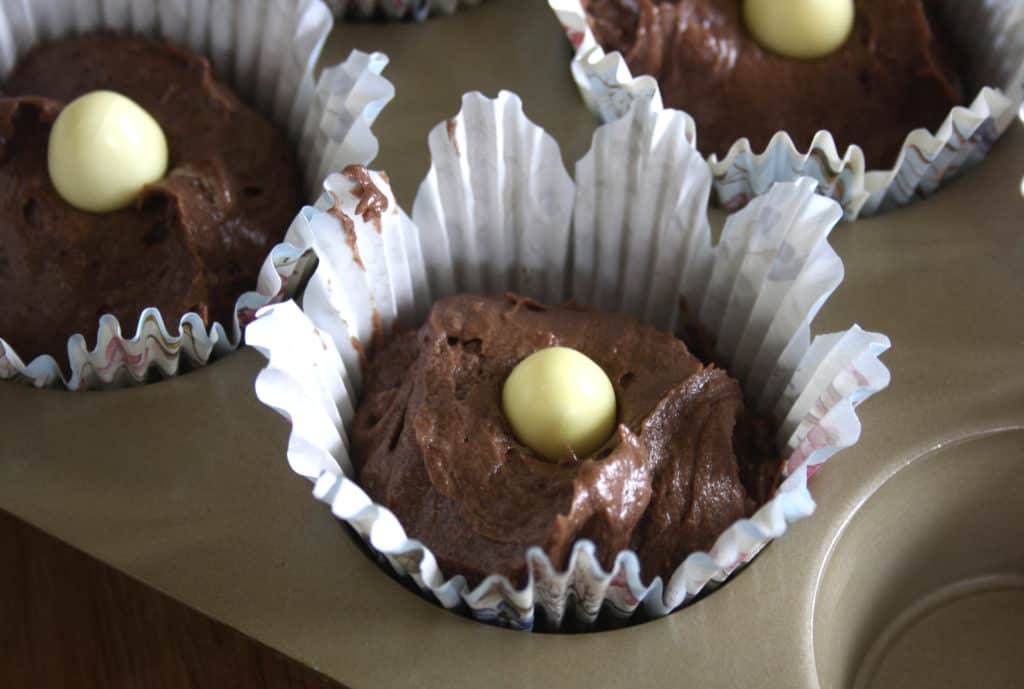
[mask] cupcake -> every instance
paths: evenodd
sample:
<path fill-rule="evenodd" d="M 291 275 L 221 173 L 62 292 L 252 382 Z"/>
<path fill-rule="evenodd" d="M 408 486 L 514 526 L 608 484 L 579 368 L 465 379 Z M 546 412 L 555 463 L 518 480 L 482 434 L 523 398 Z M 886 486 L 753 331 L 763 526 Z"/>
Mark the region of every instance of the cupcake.
<path fill-rule="evenodd" d="M 626 117 L 596 130 L 592 151 L 577 164 L 575 183 L 564 170 L 557 144 L 524 116 L 518 97 L 503 92 L 495 101 L 469 93 L 458 116 L 437 127 L 429 136 L 433 163 L 409 217 L 397 207 L 385 176 L 355 168 L 328 178 L 318 210 L 285 238 L 295 252 L 312 249 L 320 259 L 301 299 L 265 308 L 247 330 L 248 341 L 270 359 L 255 383 L 258 397 L 293 421 L 288 457 L 293 470 L 315 482 L 314 495 L 354 529 L 389 566 L 448 608 L 463 609 L 480 620 L 521 628 L 591 625 L 601 613 L 618 622 L 671 612 L 726 579 L 794 521 L 814 511 L 806 480 L 816 466 L 860 436 L 854 405 L 887 385 L 889 376 L 877 356 L 888 347 L 887 337 L 854 328 L 810 339 L 810 321 L 842 278 L 842 264 L 825 239 L 842 214 L 836 203 L 815 195 L 812 180 L 781 184 L 729 219 L 715 247 L 706 215 L 711 179 L 706 164 L 687 141 L 686 116 L 638 102 Z M 588 442 L 537 440 L 516 408 L 543 422 L 547 400 L 516 405 L 514 377 L 553 345 L 575 353 L 610 381 L 611 427 L 600 410 L 582 417 L 600 428 Z"/>
<path fill-rule="evenodd" d="M 712 165 L 718 199 L 727 209 L 735 209 L 776 182 L 807 175 L 817 178 L 822 192 L 839 200 L 848 219 L 900 205 L 931 191 L 968 163 L 979 160 L 1007 126 L 1024 77 L 1024 42 L 1009 13 L 1018 12 L 1005 3 L 967 9 L 958 3 L 917 0 L 837 0 L 808 9 L 756 0 L 641 0 L 550 0 L 578 49 L 572 70 L 589 104 L 605 118 L 618 116 L 631 98 L 657 93 L 666 105 L 686 111 L 695 118 L 698 146 Z M 981 90 L 968 109 L 964 99 Z"/>
<path fill-rule="evenodd" d="M 206 363 L 211 357 L 237 347 L 245 314 L 277 295 L 241 297 L 256 286 L 260 262 L 281 239 L 306 196 L 309 181 L 344 163 L 369 161 L 377 148 L 367 126 L 390 95 L 390 85 L 378 76 L 384 58 L 355 53 L 346 64 L 328 69 L 316 85 L 311 70 L 332 22 L 325 6 L 310 2 L 283 12 L 267 3 L 219 5 L 216 12 L 195 4 L 184 17 L 139 1 L 116 12 L 83 12 L 83 22 L 41 9 L 8 17 L 13 62 L 4 65 L 0 85 L 0 187 L 0 289 L 7 295 L 0 313 L 0 377 L 79 389 L 138 383 Z M 139 324 L 134 338 L 121 338 L 120 323 Z M 247 47 L 254 36 L 263 41 L 262 54 L 252 54 Z M 244 12 L 249 22 L 234 22 L 229 15 Z M 61 367 L 70 367 L 70 378 L 61 378 Z M 195 32 L 207 27 L 209 40 Z M 88 63 L 89 70 L 68 68 Z"/>
<path fill-rule="evenodd" d="M 341 18 L 383 18 L 396 20 L 409 19 L 421 21 L 435 14 L 451 14 L 461 7 L 479 5 L 484 0 L 326 0 L 335 14 Z"/>
<path fill-rule="evenodd" d="M 529 577 L 525 553 L 538 544 L 557 569 L 563 569 L 576 542 L 590 540 L 601 566 L 609 571 L 621 550 L 637 553 L 642 581 L 667 580 L 690 553 L 709 550 L 728 525 L 752 515 L 774 490 L 782 468 L 771 419 L 746 414 L 740 384 L 724 370 L 695 357 L 680 338 L 619 313 L 594 311 L 576 303 L 551 305 L 509 293 L 493 296 L 458 294 L 435 301 L 424 325 L 379 343 L 368 356 L 364 388 L 350 435 L 355 479 L 375 502 L 390 509 L 410 535 L 432 551 L 442 572 L 464 575 L 472 587 L 495 573 L 522 587 Z"/>

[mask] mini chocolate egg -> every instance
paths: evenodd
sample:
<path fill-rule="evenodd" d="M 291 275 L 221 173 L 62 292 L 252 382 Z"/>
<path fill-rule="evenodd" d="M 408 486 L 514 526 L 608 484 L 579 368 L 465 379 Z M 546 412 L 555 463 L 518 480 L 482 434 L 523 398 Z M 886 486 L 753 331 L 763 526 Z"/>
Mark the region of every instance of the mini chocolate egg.
<path fill-rule="evenodd" d="M 757 42 L 763 47 L 786 57 L 801 59 L 816 59 L 832 53 L 845 43 L 853 29 L 855 13 L 854 0 L 744 0 L 743 11 L 746 26 Z"/>
<path fill-rule="evenodd" d="M 615 427 L 617 410 L 615 393 L 609 378 L 600 366 L 579 351 L 564 347 L 552 347 L 537 351 L 521 361 L 508 376 L 503 387 L 503 409 L 519 441 L 553 462 L 569 460 L 573 455 L 584 457 L 594 452 L 608 439 Z"/>
<path fill-rule="evenodd" d="M 68 103 L 58 116 L 51 130 L 48 145 L 48 168 L 51 181 L 59 194 L 71 205 L 82 210 L 94 212 L 109 212 L 130 206 L 145 186 L 164 177 L 168 161 L 168 146 L 162 128 L 149 113 L 129 98 L 111 91 L 92 91 Z"/>

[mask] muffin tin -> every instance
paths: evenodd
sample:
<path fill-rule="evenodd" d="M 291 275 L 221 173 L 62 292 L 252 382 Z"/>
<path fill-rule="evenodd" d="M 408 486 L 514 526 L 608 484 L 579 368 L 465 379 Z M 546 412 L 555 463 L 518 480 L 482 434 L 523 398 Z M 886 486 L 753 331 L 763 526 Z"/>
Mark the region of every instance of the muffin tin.
<path fill-rule="evenodd" d="M 247 349 L 190 374 L 142 388 L 77 396 L 6 385 L 1 394 L 0 508 L 353 689 L 382 687 L 663 686 L 829 688 L 984 686 L 1015 687 L 1024 668 L 1024 566 L 1021 456 L 1024 449 L 1024 324 L 1019 315 L 1024 293 L 1020 179 L 1024 164 L 1024 129 L 1015 125 L 982 164 L 924 203 L 837 229 L 830 239 L 846 265 L 846 278 L 817 324 L 822 332 L 842 327 L 855 315 L 864 328 L 888 333 L 894 346 L 884 359 L 894 374 L 891 388 L 861 408 L 864 438 L 810 481 L 819 509 L 722 588 L 679 613 L 627 629 L 580 635 L 525 634 L 485 626 L 441 610 L 381 573 L 284 463 L 288 424 L 256 400 L 251 386 L 263 358 Z M 595 123 L 577 97 L 564 66 L 570 50 L 545 4 L 493 0 L 429 26 L 345 25 L 331 35 L 324 61 L 354 46 L 389 53 L 398 98 L 377 120 L 382 152 L 374 166 L 388 170 L 405 208 L 428 165 L 425 135 L 433 125 L 454 114 L 463 91 L 508 88 L 522 94 L 528 115 L 558 138 L 567 164 L 585 152 Z"/>

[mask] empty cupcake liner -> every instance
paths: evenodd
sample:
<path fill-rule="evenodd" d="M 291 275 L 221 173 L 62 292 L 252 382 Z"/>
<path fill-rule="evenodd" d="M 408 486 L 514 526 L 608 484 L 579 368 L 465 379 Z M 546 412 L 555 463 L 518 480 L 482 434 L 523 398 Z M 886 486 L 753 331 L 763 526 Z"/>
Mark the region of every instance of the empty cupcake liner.
<path fill-rule="evenodd" d="M 293 254 L 312 249 L 321 261 L 305 287 L 301 308 L 292 301 L 266 307 L 249 327 L 247 337 L 270 360 L 254 385 L 259 398 L 292 421 L 287 457 L 293 470 L 314 482 L 314 495 L 350 526 L 400 575 L 409 577 L 445 607 L 464 609 L 477 619 L 521 629 L 533 628 L 539 610 L 545 624 L 556 628 L 569 617 L 590 625 L 602 610 L 623 621 L 642 608 L 649 615 L 664 615 L 724 581 L 815 506 L 806 482 L 817 466 L 860 437 L 855 405 L 888 385 L 890 373 L 878 358 L 890 340 L 856 327 L 811 339 L 810 323 L 843 277 L 842 263 L 826 239 L 842 212 L 837 203 L 816 194 L 813 179 L 779 184 L 727 220 L 720 242 L 713 246 L 707 212 L 712 178 L 706 164 L 689 142 L 687 116 L 637 101 L 625 117 L 596 130 L 591 150 L 576 166 L 575 183 L 565 169 L 555 140 L 526 118 L 517 96 L 503 91 L 494 101 L 475 93 L 464 96 L 460 114 L 430 132 L 432 166 L 416 197 L 411 218 L 398 208 L 384 175 L 371 173 L 389 204 L 381 218 L 362 218 L 356 211 L 363 192 L 341 174 L 328 177 L 319 209 L 288 237 Z M 644 583 L 635 552 L 620 552 L 610 572 L 600 567 L 591 542 L 577 542 L 563 571 L 538 548 L 528 550 L 529 582 L 519 590 L 503 576 L 491 575 L 472 590 L 463 577 L 440 571 L 431 550 L 407 535 L 393 513 L 370 498 L 354 480 L 347 436 L 362 389 L 364 354 L 376 338 L 421 324 L 434 300 L 459 292 L 496 293 L 507 289 L 553 303 L 571 296 L 598 309 L 624 312 L 665 331 L 683 331 L 683 304 L 716 336 L 717 356 L 742 383 L 748 404 L 780 421 L 776 443 L 786 458 L 785 477 L 776 495 L 752 516 L 728 527 L 710 551 L 691 554 L 667 581 Z"/>
<path fill-rule="evenodd" d="M 325 0 L 338 18 L 352 17 L 359 18 L 383 17 L 394 20 L 411 19 L 421 21 L 432 15 L 441 14 L 451 14 L 462 7 L 479 5 L 484 0 Z"/>
<path fill-rule="evenodd" d="M 309 198 L 315 198 L 325 174 L 351 163 L 367 163 L 377 155 L 378 143 L 370 128 L 381 109 L 394 95 L 393 85 L 380 75 L 388 60 L 383 54 L 354 51 L 345 62 L 324 69 L 319 79 L 314 79 L 314 68 L 333 23 L 328 7 L 318 0 L 287 2 L 283 0 L 168 0 L 158 3 L 145 0 L 0 0 L 0 81 L 15 64 L 20 56 L 38 42 L 101 30 L 157 36 L 209 57 L 219 76 L 231 84 L 242 98 L 285 128 L 297 150 Z M 276 296 L 275 291 L 243 295 L 236 304 L 235 316 L 229 324 L 213 323 L 208 330 L 196 313 L 182 315 L 175 332 L 155 308 L 143 310 L 133 333 L 123 334 L 117 319 L 109 314 L 100 317 L 95 349 L 89 350 L 84 334 L 71 335 L 68 344 L 70 376 L 65 377 L 53 356 L 45 355 L 26 363 L 0 338 L 0 379 L 18 380 L 40 387 L 62 385 L 71 391 L 135 384 L 202 365 L 238 347 L 247 316 Z M 276 270 L 285 275 L 294 267 L 284 261 Z"/>
<path fill-rule="evenodd" d="M 910 132 L 892 169 L 868 170 L 860 147 L 853 145 L 841 154 L 829 131 L 819 131 L 806 152 L 800 152 L 787 134 L 779 131 L 760 154 L 752 149 L 747 139 L 739 139 L 722 158 L 709 156 L 717 202 L 727 210 L 739 209 L 755 196 L 765 193 L 775 182 L 811 177 L 818 182 L 818 192 L 839 201 L 847 221 L 904 206 L 931 193 L 965 169 L 983 159 L 1011 122 L 1024 93 L 1024 5 L 1013 0 L 981 0 L 974 2 L 943 0 L 940 4 L 943 15 L 966 59 L 967 83 L 979 91 L 970 106 L 954 108 L 935 133 L 922 128 Z M 657 81 L 649 76 L 634 77 L 620 52 L 606 53 L 596 41 L 580 0 L 548 0 L 576 50 L 570 69 L 586 104 L 604 123 L 622 116 L 637 98 L 653 98 L 656 105 L 662 104 Z"/>

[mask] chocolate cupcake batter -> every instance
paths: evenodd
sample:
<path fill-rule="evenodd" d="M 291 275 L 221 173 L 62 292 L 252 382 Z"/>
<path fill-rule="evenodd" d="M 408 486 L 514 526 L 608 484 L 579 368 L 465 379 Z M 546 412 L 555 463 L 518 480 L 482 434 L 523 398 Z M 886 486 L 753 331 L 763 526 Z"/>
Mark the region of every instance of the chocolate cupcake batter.
<path fill-rule="evenodd" d="M 658 80 L 665 105 L 690 112 L 697 124 L 698 146 L 704 154 L 725 155 L 733 143 L 746 136 L 757 153 L 765 149 L 774 133 L 787 131 L 801 151 L 807 151 L 817 130 L 830 130 L 841 153 L 852 143 L 861 146 L 869 168 L 891 168 L 907 135 L 915 128 L 937 129 L 953 107 L 962 102 L 959 78 L 950 58 L 952 49 L 928 14 L 931 0 L 857 0 L 854 32 L 841 49 L 817 61 L 786 58 L 761 48 L 746 29 L 742 16 L 742 0 L 583 0 L 591 26 L 603 48 L 622 52 L 633 74 L 650 74 Z"/>
<path fill-rule="evenodd" d="M 301 204 L 300 179 L 295 156 L 282 131 L 240 101 L 229 88 L 217 81 L 206 58 L 154 40 L 116 35 L 97 35 L 62 40 L 35 48 L 21 59 L 0 90 L 0 295 L 0 334 L 26 362 L 43 353 L 64 358 L 69 335 L 83 332 L 93 345 L 99 315 L 111 312 L 132 335 L 142 309 L 156 306 L 172 328 L 186 311 L 197 311 L 206 322 L 230 323 L 236 298 L 253 287 L 264 256 L 280 240 Z M 170 157 L 167 177 L 145 189 L 133 208 L 96 215 L 73 208 L 56 193 L 47 173 L 48 131 L 64 104 L 85 93 L 101 89 L 116 91 L 136 101 L 160 123 L 168 141 Z"/>
<path fill-rule="evenodd" d="M 486 297 L 461 295 L 438 301 L 420 330 L 399 334 L 371 355 L 365 391 L 352 431 L 352 455 L 360 482 L 374 500 L 391 508 L 410 535 L 429 546 L 446 575 L 463 574 L 474 584 L 490 573 L 501 573 L 522 584 L 526 577 L 525 549 L 535 544 L 543 547 L 556 566 L 564 566 L 576 540 L 593 540 L 603 565 L 610 568 L 618 551 L 633 548 L 640 556 L 643 580 L 669 576 L 691 551 L 710 549 L 718 535 L 739 518 L 750 515 L 773 492 L 782 465 L 767 421 L 746 416 L 739 384 L 720 369 L 702 364 L 678 338 L 641 325 L 625 315 L 589 311 L 573 305 L 547 306 L 518 296 Z M 502 410 L 502 386 L 516 363 L 537 350 L 556 345 L 576 348 L 600 365 L 612 381 L 618 404 L 618 430 L 594 455 L 563 464 L 551 463 L 517 441 Z"/>

